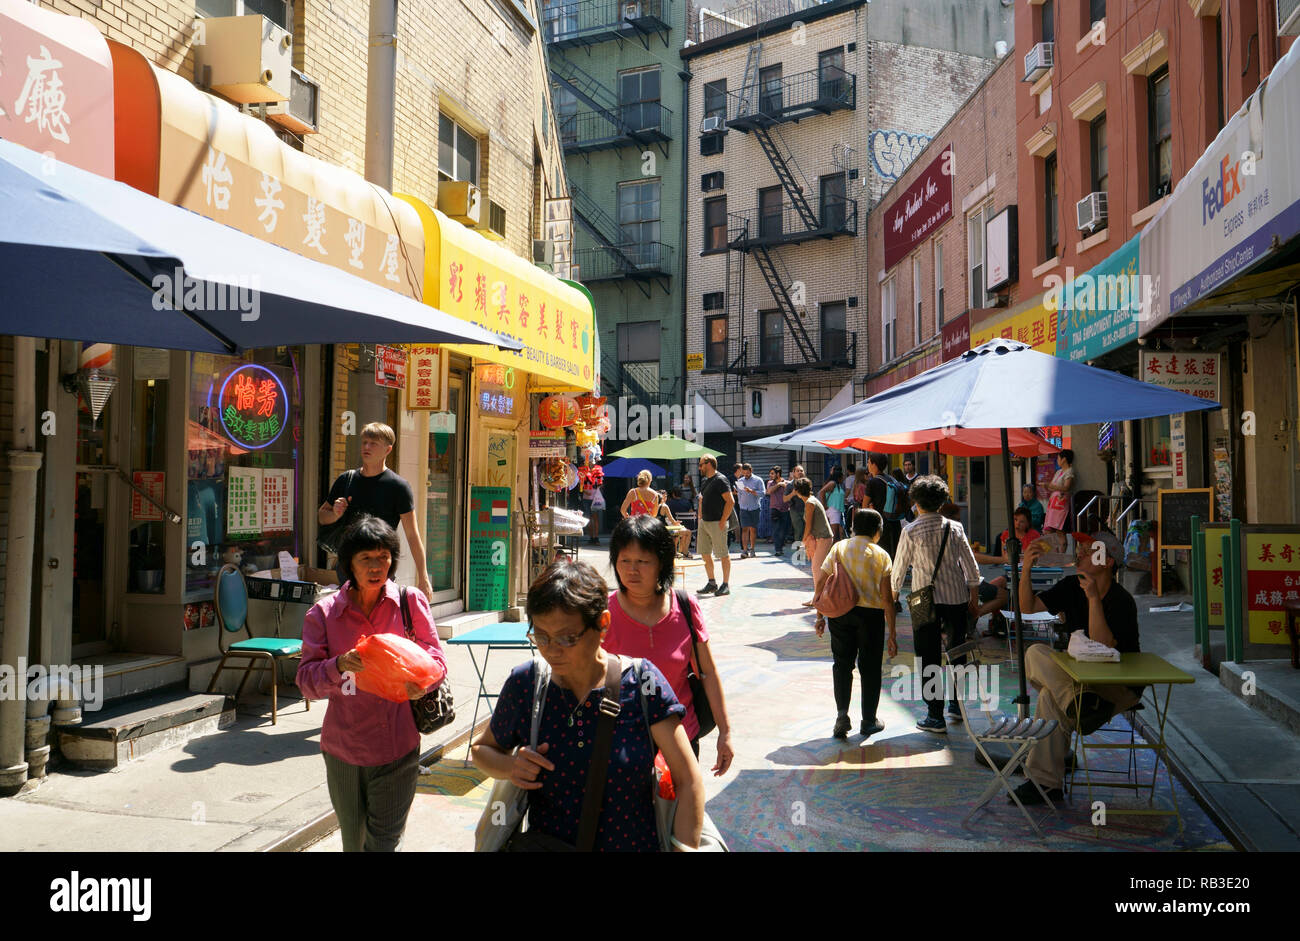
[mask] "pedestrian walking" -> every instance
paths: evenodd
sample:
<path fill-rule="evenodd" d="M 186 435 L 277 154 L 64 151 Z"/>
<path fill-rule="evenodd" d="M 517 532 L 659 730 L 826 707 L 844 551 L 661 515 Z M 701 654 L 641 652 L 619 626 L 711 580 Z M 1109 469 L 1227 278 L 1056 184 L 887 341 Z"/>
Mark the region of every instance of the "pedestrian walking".
<path fill-rule="evenodd" d="M 652 476 L 649 470 L 642 470 L 637 474 L 635 487 L 627 492 L 620 508 L 621 516 L 625 518 L 636 515 L 646 515 L 655 516 L 659 503 L 659 494 L 651 488 Z"/>
<path fill-rule="evenodd" d="M 804 502 L 795 491 L 795 483 L 800 479 L 805 477 L 805 471 L 802 465 L 796 465 L 792 470 L 792 478 L 786 483 L 785 494 L 788 502 L 789 516 L 791 527 L 790 538 L 792 542 L 798 543 L 803 541 L 805 534 L 804 530 L 805 510 Z"/>
<path fill-rule="evenodd" d="M 590 564 L 562 559 L 549 566 L 529 588 L 526 607 L 531 637 L 550 673 L 541 691 L 543 699 L 537 748 L 529 747 L 538 665 L 536 660 L 517 666 L 505 681 L 488 726 L 471 747 L 474 765 L 494 779 L 507 779 L 528 792 L 527 831 L 513 838 L 513 849 L 546 850 L 572 849 L 578 844 L 585 794 L 597 774 L 604 783 L 592 848 L 598 851 L 659 851 L 653 791 L 648 785 L 657 749 L 666 760 L 678 798 L 672 840 L 675 849 L 692 850 L 699 847 L 705 800 L 702 776 L 681 721 L 686 710 L 657 666 L 644 662 L 642 674 L 601 647 L 610 626 L 607 584 Z M 607 764 L 603 771 L 592 768 L 595 739 L 608 689 L 617 691 L 618 707 Z"/>
<path fill-rule="evenodd" d="M 833 542 L 832 533 L 825 509 L 819 499 L 812 494 L 811 482 L 805 477 L 795 481 L 794 489 L 804 503 L 805 520 L 803 544 L 814 574 L 818 571 Z"/>
<path fill-rule="evenodd" d="M 871 507 L 877 510 L 884 520 L 884 530 L 879 544 L 896 560 L 899 536 L 909 508 L 907 491 L 889 472 L 889 458 L 882 453 L 870 452 L 867 459 L 867 465 L 871 476 L 868 482 L 868 498 Z"/>
<path fill-rule="evenodd" d="M 782 467 L 771 467 L 767 487 L 773 534 L 773 551 L 775 556 L 782 557 L 785 545 L 790 539 L 790 519 L 787 497 L 787 481 L 783 478 Z"/>
<path fill-rule="evenodd" d="M 687 708 L 682 724 L 697 759 L 702 731 L 698 711 L 702 709 L 718 730 L 717 759 L 712 769 L 715 775 L 724 774 L 734 759 L 726 704 L 709 643 L 709 634 L 698 602 L 683 590 L 673 591 L 674 569 L 673 537 L 661 523 L 642 517 L 621 521 L 610 538 L 610 562 L 619 588 L 609 595 L 610 626 L 602 644 L 607 652 L 650 661 L 665 675 L 678 701 Z M 697 676 L 706 699 L 697 703 L 690 679 Z"/>
<path fill-rule="evenodd" d="M 843 488 L 843 472 L 839 466 L 835 466 L 831 470 L 829 477 L 818 493 L 819 500 L 823 503 L 832 532 L 832 538 L 837 541 L 843 537 L 843 525 L 845 506 L 845 496 Z"/>
<path fill-rule="evenodd" d="M 734 511 L 734 498 L 729 482 L 717 470 L 716 457 L 707 453 L 699 458 L 698 467 L 702 481 L 699 493 L 700 510 L 697 531 L 697 547 L 704 562 L 708 582 L 697 594 L 713 594 L 720 596 L 730 594 L 729 581 L 731 562 L 727 545 L 728 521 Z M 722 584 L 715 582 L 714 558 L 721 559 Z"/>
<path fill-rule="evenodd" d="M 363 636 L 384 633 L 406 636 L 408 619 L 414 641 L 434 658 L 445 673 L 445 658 L 428 604 L 422 593 L 399 588 L 393 580 L 401 553 L 399 537 L 387 523 L 373 516 L 361 516 L 347 529 L 339 548 L 340 565 L 350 576 L 339 591 L 315 604 L 305 617 L 302 634 L 302 659 L 295 678 L 299 688 L 308 699 L 329 699 L 320 737 L 330 798 L 339 822 L 344 851 L 390 852 L 399 849 L 417 784 L 420 737 L 409 703 L 390 701 L 356 687 L 353 675 L 365 669 L 356 646 Z M 414 700 L 428 692 L 408 682 L 408 695 Z"/>

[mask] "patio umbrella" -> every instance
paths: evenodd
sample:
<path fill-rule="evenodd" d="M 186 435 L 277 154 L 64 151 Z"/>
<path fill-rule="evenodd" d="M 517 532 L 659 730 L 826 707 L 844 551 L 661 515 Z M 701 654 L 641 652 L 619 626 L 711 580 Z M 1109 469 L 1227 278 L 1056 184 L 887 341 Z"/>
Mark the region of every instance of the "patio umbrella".
<path fill-rule="evenodd" d="M 932 444 L 943 454 L 955 456 L 988 456 L 1002 453 L 1002 435 L 999 429 L 949 428 L 868 437 L 857 437 L 819 443 L 837 450 L 852 449 L 885 453 L 905 453 L 929 449 Z M 1022 457 L 1033 457 L 1056 453 L 1060 449 L 1037 434 L 1021 428 L 1007 429 L 1009 446 L 1012 453 Z"/>
<path fill-rule="evenodd" d="M 999 429 L 1008 509 L 1014 506 L 1010 467 L 1010 437 L 1007 429 L 1131 420 L 1220 408 L 1219 404 L 1072 361 L 1037 352 L 1024 343 L 997 338 L 891 388 L 780 438 L 787 443 L 836 441 L 948 429 Z M 1027 713 L 1028 700 L 1024 670 L 1023 624 L 1018 599 L 1020 545 L 1014 536 L 1007 541 L 1011 556 L 1010 592 L 1015 613 L 1020 689 L 1016 701 L 1022 716 Z M 1013 519 L 1008 530 L 1014 534 Z"/>
<path fill-rule="evenodd" d="M 629 478 L 634 478 L 643 470 L 647 470 L 655 477 L 662 477 L 666 475 L 664 469 L 644 458 L 618 458 L 603 465 L 603 472 L 606 477 Z"/>
<path fill-rule="evenodd" d="M 610 457 L 645 458 L 667 460 L 685 460 L 707 454 L 721 457 L 722 453 L 668 433 L 656 437 L 613 453 Z"/>
<path fill-rule="evenodd" d="M 806 443 L 788 444 L 782 441 L 780 434 L 759 439 L 742 442 L 744 446 L 749 447 L 795 451 L 806 451 L 812 453 L 822 453 L 827 454 L 836 453 L 837 449 L 818 443 L 804 444 Z"/>

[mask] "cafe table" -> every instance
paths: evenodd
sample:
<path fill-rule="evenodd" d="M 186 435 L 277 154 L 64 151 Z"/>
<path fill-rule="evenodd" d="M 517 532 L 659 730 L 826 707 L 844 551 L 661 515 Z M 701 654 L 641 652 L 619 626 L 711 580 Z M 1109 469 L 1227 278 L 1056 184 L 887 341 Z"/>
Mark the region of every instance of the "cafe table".
<path fill-rule="evenodd" d="M 485 678 L 491 652 L 498 650 L 535 650 L 534 646 L 527 636 L 529 625 L 527 621 L 490 623 L 449 639 L 446 644 L 462 646 L 468 651 L 478 676 L 479 691 L 476 698 L 466 758 L 468 759 L 474 736 L 472 730 L 477 727 L 477 718 L 481 703 L 487 702 L 490 715 L 499 694 L 487 691 Z M 476 647 L 483 651 L 483 660 L 480 664 L 475 654 Z"/>

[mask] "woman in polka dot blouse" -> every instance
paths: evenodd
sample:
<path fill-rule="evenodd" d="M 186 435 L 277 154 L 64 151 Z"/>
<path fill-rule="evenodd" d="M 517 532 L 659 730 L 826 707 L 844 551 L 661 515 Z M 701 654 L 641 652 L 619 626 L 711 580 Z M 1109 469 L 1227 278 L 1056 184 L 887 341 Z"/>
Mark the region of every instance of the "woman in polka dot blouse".
<path fill-rule="evenodd" d="M 536 751 L 528 747 L 535 675 L 533 662 L 516 667 L 504 683 L 489 726 L 475 742 L 472 752 L 474 764 L 493 778 L 508 779 L 529 792 L 528 826 L 573 846 L 577 836 L 601 701 L 605 693 L 607 654 L 601 646 L 610 622 L 607 584 L 587 563 L 560 560 L 543 572 L 528 590 L 527 609 L 533 641 L 551 669 Z M 685 712 L 662 673 L 647 661 L 644 665 L 650 728 L 648 733 L 640 699 L 642 683 L 630 663 L 622 674 L 619 698 L 621 710 L 616 721 L 595 845 L 597 851 L 658 851 L 651 773 L 656 749 L 662 752 L 675 784 L 678 801 L 673 837 L 673 849 L 689 851 L 699 847 L 705 799 L 702 776 L 681 722 Z"/>

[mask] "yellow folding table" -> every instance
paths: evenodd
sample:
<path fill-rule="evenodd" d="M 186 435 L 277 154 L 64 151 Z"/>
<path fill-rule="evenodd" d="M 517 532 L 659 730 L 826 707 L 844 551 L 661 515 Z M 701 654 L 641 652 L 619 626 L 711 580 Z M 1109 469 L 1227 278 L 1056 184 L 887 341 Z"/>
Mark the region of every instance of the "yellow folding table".
<path fill-rule="evenodd" d="M 1088 742 L 1083 735 L 1078 735 L 1079 770 L 1083 771 L 1088 791 L 1089 807 L 1093 802 L 1093 782 L 1087 759 L 1088 751 L 1102 749 L 1151 750 L 1157 753 L 1149 784 L 1140 780 L 1118 783 L 1097 783 L 1101 787 L 1129 788 L 1137 791 L 1148 790 L 1148 807 L 1133 809 L 1107 809 L 1107 814 L 1171 815 L 1177 818 L 1180 836 L 1184 829 L 1176 798 L 1172 772 L 1168 774 L 1173 811 L 1157 809 L 1153 806 L 1158 770 L 1163 759 L 1168 770 L 1165 735 L 1168 706 L 1173 686 L 1194 683 L 1195 678 L 1152 653 L 1122 653 L 1120 662 L 1088 662 L 1075 660 L 1064 651 L 1053 651 L 1052 656 L 1074 682 L 1076 691 L 1075 716 L 1082 715 L 1082 696 L 1090 687 L 1115 685 L 1149 687 L 1150 699 L 1155 718 L 1156 741 L 1139 743 L 1135 739 L 1129 743 Z M 1158 689 L 1161 685 L 1166 687 L 1162 705 Z"/>

